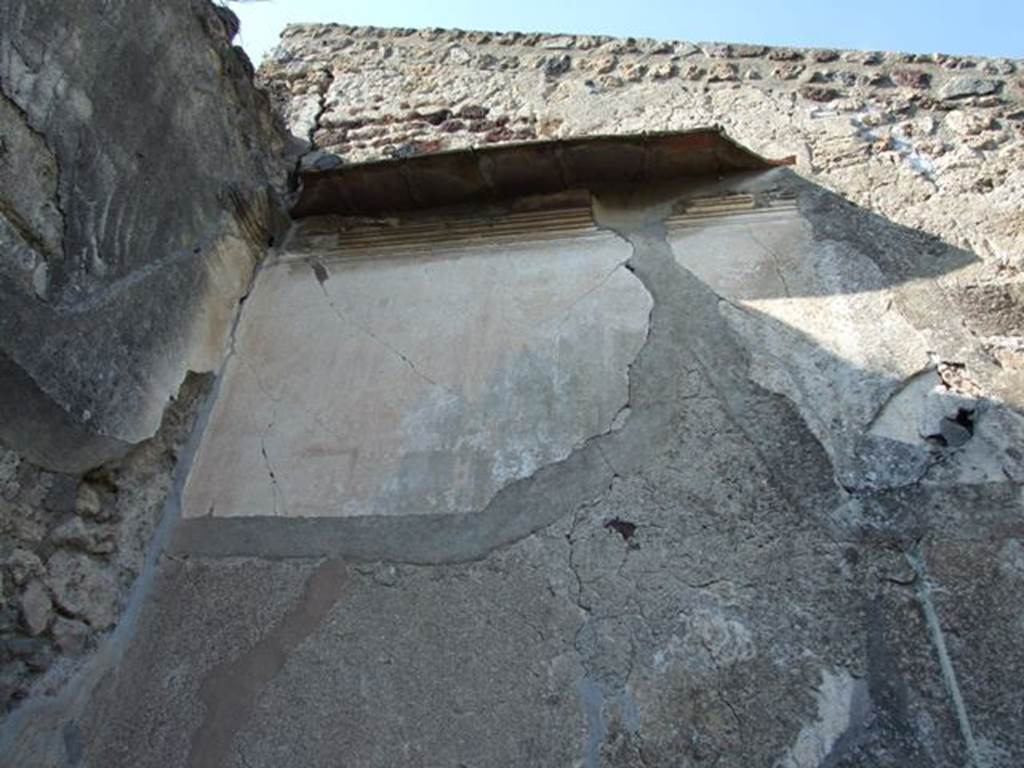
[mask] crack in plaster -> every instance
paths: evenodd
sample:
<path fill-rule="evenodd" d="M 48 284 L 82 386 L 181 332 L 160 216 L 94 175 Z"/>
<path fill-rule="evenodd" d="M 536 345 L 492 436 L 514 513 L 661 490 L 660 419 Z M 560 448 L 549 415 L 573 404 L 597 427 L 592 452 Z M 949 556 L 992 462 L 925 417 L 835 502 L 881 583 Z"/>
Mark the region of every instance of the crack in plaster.
<path fill-rule="evenodd" d="M 783 288 L 786 298 L 792 298 L 791 291 L 783 271 L 780 266 L 778 254 L 759 238 L 755 233 L 752 227 L 748 225 L 745 229 L 750 239 L 757 244 L 768 257 L 772 265 L 773 269 Z"/>
<path fill-rule="evenodd" d="M 274 423 L 274 417 L 272 416 L 271 420 L 261 434 L 259 440 L 261 456 L 270 481 L 273 489 L 274 503 L 274 514 L 278 516 L 279 501 L 281 506 L 287 515 L 287 505 L 284 500 L 283 490 L 280 486 L 267 451 L 266 444 L 266 438 L 268 433 L 273 429 Z"/>
<path fill-rule="evenodd" d="M 556 328 L 561 328 L 570 318 L 572 310 L 594 293 L 606 285 L 620 268 L 624 268 L 629 260 L 627 259 L 618 263 L 605 275 L 595 284 L 586 290 L 563 309 L 560 313 L 561 319 Z"/>
<path fill-rule="evenodd" d="M 434 387 L 442 389 L 458 399 L 461 395 L 448 386 L 437 381 L 424 372 L 403 352 L 379 336 L 366 326 L 353 320 L 349 313 L 339 308 L 330 295 L 325 285 L 326 281 L 317 279 L 322 291 L 333 313 L 342 324 L 356 328 L 371 339 L 381 347 L 400 359 L 414 374 Z"/>
<path fill-rule="evenodd" d="M 943 630 L 932 597 L 932 586 L 927 573 L 925 560 L 919 542 L 913 549 L 905 553 L 906 560 L 916 574 L 915 591 L 925 616 L 930 638 L 940 665 L 942 679 L 950 698 L 959 729 L 964 740 L 970 768 L 989 768 L 989 763 L 982 753 L 976 740 L 957 678 L 954 666 L 946 645 Z"/>

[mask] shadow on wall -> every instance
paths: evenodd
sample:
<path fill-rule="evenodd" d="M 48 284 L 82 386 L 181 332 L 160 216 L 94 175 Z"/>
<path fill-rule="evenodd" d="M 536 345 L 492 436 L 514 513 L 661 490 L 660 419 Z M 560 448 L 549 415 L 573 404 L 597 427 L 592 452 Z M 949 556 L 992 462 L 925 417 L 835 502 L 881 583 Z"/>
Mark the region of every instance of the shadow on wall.
<path fill-rule="evenodd" d="M 985 483 L 1024 479 L 1019 445 L 1024 433 L 1018 413 L 1024 391 L 1024 370 L 1005 367 L 993 357 L 966 316 L 965 305 L 973 294 L 969 268 L 981 263 L 973 254 L 864 210 L 783 168 L 739 189 L 766 207 L 734 212 L 716 222 L 699 199 L 680 201 L 666 221 L 666 236 L 676 262 L 717 293 L 720 313 L 748 358 L 749 377 L 759 385 L 790 400 L 831 457 L 839 484 L 852 492 L 910 485 L 925 478 L 942 483 Z M 987 330 L 994 338 L 1024 334 L 1020 315 L 989 319 Z"/>
<path fill-rule="evenodd" d="M 764 173 L 662 189 L 607 190 L 597 195 L 598 219 L 634 243 L 633 270 L 655 296 L 656 313 L 668 307 L 676 316 L 673 325 L 682 336 L 670 354 L 696 361 L 716 392 L 779 478 L 799 488 L 790 453 L 771 436 L 772 426 L 756 403 L 766 391 L 784 397 L 826 452 L 845 501 L 832 521 L 845 527 L 910 526 L 899 535 L 909 543 L 931 527 L 949 534 L 981 528 L 1013 536 L 1024 532 L 1020 521 L 991 517 L 984 508 L 985 489 L 992 491 L 992 510 L 1005 511 L 1005 490 L 1024 480 L 1024 423 L 1020 411 L 1024 388 L 1024 366 L 996 359 L 987 340 L 1024 335 L 1021 310 L 991 317 L 969 304 L 978 290 L 975 255 L 863 209 L 785 168 Z M 908 516 L 908 499 L 953 491 L 974 487 L 975 519 L 928 521 L 924 503 Z M 646 348 L 634 368 L 631 383 L 632 420 L 643 418 L 640 403 L 650 383 L 644 375 L 652 351 Z M 661 389 L 645 395 L 652 403 L 670 398 L 672 383 L 651 379 Z M 900 507 L 891 521 L 878 511 L 890 502 Z M 873 507 L 873 520 L 845 516 Z M 866 499 L 885 500 L 861 507 Z"/>

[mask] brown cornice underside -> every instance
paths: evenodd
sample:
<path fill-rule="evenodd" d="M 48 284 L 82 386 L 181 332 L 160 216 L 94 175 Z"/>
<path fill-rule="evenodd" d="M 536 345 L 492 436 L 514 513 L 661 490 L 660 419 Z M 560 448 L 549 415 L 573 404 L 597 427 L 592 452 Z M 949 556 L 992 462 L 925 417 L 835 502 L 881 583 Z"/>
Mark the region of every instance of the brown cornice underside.
<path fill-rule="evenodd" d="M 399 159 L 344 166 L 328 171 L 302 173 L 299 195 L 291 213 L 294 218 L 328 214 L 371 215 L 475 202 L 490 202 L 528 195 L 552 193 L 598 184 L 653 181 L 766 169 L 792 163 L 794 159 L 768 160 L 734 142 L 719 127 L 686 131 L 597 136 L 563 140 L 537 141 L 440 152 Z"/>

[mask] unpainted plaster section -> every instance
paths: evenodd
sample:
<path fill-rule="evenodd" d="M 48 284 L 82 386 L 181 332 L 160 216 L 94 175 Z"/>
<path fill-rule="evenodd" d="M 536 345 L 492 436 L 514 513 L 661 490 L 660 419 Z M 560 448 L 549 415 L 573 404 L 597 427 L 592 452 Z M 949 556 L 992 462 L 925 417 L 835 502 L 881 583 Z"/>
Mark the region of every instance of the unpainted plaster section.
<path fill-rule="evenodd" d="M 920 390 L 905 385 L 920 369 L 960 349 L 951 334 L 928 327 L 933 318 L 904 311 L 905 295 L 917 287 L 856 250 L 856 233 L 864 224 L 845 211 L 823 214 L 830 196 L 781 169 L 721 183 L 686 184 L 615 203 L 614 193 L 601 193 L 596 214 L 606 224 L 613 204 L 621 211 L 609 224 L 631 243 L 634 255 L 620 268 L 619 255 L 607 258 L 607 272 L 595 272 L 588 287 L 573 296 L 584 300 L 605 290 L 627 270 L 640 279 L 655 299 L 647 345 L 629 367 L 628 409 L 618 419 L 625 427 L 604 435 L 608 423 L 578 449 L 542 468 L 524 471 L 488 501 L 486 494 L 453 515 L 434 516 L 430 523 L 414 510 L 392 510 L 388 521 L 377 516 L 290 518 L 289 525 L 276 523 L 290 494 L 268 429 L 283 395 L 269 387 L 244 351 L 235 362 L 236 381 L 263 404 L 237 416 L 254 437 L 247 449 L 258 505 L 234 508 L 245 517 L 220 517 L 216 503 L 188 505 L 175 545 L 183 551 L 213 554 L 328 555 L 341 551 L 362 558 L 386 557 L 410 562 L 446 562 L 483 556 L 491 547 L 520 538 L 575 508 L 580 499 L 592 499 L 612 477 L 630 467 L 641 467 L 651 454 L 651 442 L 670 428 L 669 414 L 679 393 L 694 390 L 699 373 L 689 368 L 698 363 L 706 368 L 718 395 L 740 415 L 761 387 L 787 398 L 831 458 L 831 482 L 858 493 L 919 482 L 923 477 L 940 485 L 970 477 L 1006 477 L 1020 471 L 1013 453 L 997 435 L 1017 433 L 1019 418 L 1005 408 L 987 409 L 967 445 L 944 451 L 934 440 L 911 440 L 877 430 L 881 417 L 895 397 L 913 414 L 928 411 Z M 294 285 L 304 291 L 323 328 L 344 328 L 348 319 L 347 338 L 372 353 L 401 384 L 431 397 L 441 416 L 456 399 L 434 360 L 414 352 L 418 342 L 397 344 L 383 330 L 344 315 L 344 279 L 363 268 L 378 279 L 388 268 L 371 260 L 354 261 L 354 269 L 321 262 L 291 263 Z M 745 210 L 707 221 L 708 199 L 744 200 Z M 657 333 L 658 318 L 671 306 L 679 313 L 675 331 Z M 305 414 L 326 442 L 336 440 L 319 412 Z M 450 269 L 457 262 L 445 258 L 428 260 L 420 267 Z M 427 436 L 436 426 L 404 419 L 403 427 L 423 427 L 417 434 Z M 762 428 L 738 414 L 736 429 L 758 431 Z M 780 478 L 793 475 L 793 460 L 779 464 Z M 296 371 L 308 363 L 308 357 L 297 353 L 291 363 Z M 330 472 L 341 473 L 350 464 L 334 459 Z M 293 414 L 310 400 L 290 398 Z M 271 327 L 259 342 L 287 333 Z M 192 477 L 204 472 L 202 455 Z M 405 433 L 414 446 L 417 430 Z"/>
<path fill-rule="evenodd" d="M 243 312 L 232 357 L 186 489 L 184 517 L 332 517 L 448 515 L 478 512 L 504 487 L 566 457 L 585 440 L 609 430 L 628 399 L 627 368 L 646 339 L 651 296 L 623 266 L 630 250 L 617 238 L 584 230 L 581 237 L 515 243 L 449 251 L 442 242 L 421 255 L 334 261 L 320 253 L 287 252 L 263 270 Z"/>

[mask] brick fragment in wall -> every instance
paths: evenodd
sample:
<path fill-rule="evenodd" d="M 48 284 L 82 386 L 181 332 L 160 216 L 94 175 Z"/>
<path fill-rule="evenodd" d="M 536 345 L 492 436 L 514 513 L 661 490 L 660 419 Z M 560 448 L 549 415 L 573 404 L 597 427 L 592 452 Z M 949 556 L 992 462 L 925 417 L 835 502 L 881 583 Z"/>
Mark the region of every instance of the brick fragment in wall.
<path fill-rule="evenodd" d="M 910 88 L 922 90 L 930 87 L 931 77 L 929 73 L 916 69 L 900 68 L 894 70 L 891 75 L 894 82 L 898 85 Z"/>
<path fill-rule="evenodd" d="M 822 102 L 832 101 L 839 97 L 839 93 L 835 88 L 817 85 L 806 85 L 799 90 L 802 97 L 811 101 Z"/>

